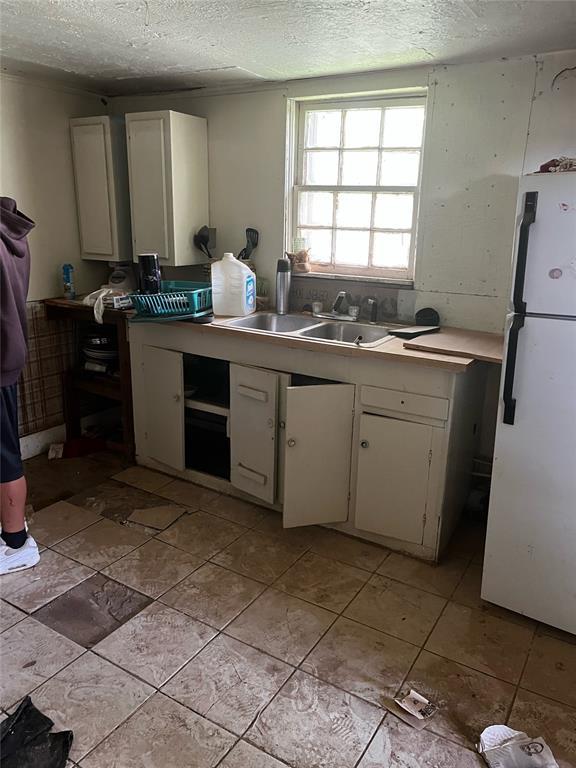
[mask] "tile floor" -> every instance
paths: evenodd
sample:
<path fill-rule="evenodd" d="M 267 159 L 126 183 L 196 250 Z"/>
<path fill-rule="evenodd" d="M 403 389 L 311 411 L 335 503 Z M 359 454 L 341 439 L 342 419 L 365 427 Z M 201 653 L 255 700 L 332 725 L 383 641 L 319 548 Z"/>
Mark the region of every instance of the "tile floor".
<path fill-rule="evenodd" d="M 472 525 L 459 530 L 443 563 L 438 568 L 322 528 L 283 531 L 278 514 L 103 455 L 51 463 L 36 458 L 29 466 L 31 498 L 36 510 L 30 528 L 45 548 L 37 568 L 0 580 L 0 717 L 28 693 L 60 728 L 70 728 L 76 733 L 71 758 L 81 768 L 165 768 L 480 768 L 483 764 L 473 749 L 479 733 L 487 724 L 504 723 L 547 739 L 561 768 L 576 767 L 576 638 L 480 601 L 482 529 Z M 415 731 L 385 711 L 384 699 L 412 686 L 438 703 L 440 710 L 424 731 Z"/>

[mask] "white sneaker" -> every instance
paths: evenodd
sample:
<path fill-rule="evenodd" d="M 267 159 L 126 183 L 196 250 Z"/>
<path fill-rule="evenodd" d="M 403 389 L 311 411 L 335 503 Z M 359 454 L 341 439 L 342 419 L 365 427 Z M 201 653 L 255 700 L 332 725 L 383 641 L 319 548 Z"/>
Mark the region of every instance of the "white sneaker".
<path fill-rule="evenodd" d="M 11 573 L 27 569 L 33 567 L 39 562 L 40 556 L 36 542 L 30 535 L 23 546 L 17 549 L 13 549 L 4 544 L 0 548 L 0 575 Z"/>

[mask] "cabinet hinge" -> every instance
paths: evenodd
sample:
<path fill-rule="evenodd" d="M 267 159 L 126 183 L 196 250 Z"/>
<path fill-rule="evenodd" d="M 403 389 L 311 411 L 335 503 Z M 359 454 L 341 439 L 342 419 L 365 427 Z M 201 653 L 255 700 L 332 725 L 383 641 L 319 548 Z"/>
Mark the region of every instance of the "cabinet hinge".
<path fill-rule="evenodd" d="M 427 519 L 427 516 L 425 512 L 423 515 L 423 527 L 425 527 Z"/>
<path fill-rule="evenodd" d="M 432 460 L 432 449 L 429 450 L 428 459 L 428 463 L 430 467 Z"/>

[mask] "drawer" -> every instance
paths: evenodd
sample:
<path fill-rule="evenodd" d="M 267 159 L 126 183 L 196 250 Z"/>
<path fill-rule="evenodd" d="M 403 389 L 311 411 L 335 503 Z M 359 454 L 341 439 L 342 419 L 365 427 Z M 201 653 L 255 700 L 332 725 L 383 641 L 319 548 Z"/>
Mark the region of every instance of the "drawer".
<path fill-rule="evenodd" d="M 449 404 L 448 399 L 415 394 L 369 386 L 362 386 L 361 391 L 361 401 L 362 405 L 380 409 L 387 410 L 414 415 L 418 415 L 441 420 L 448 420 Z"/>

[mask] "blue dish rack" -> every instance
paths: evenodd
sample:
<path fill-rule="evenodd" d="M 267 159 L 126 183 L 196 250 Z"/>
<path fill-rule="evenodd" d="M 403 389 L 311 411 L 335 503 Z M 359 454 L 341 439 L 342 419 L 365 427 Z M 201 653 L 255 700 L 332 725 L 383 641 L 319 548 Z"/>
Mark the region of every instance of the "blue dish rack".
<path fill-rule="evenodd" d="M 212 312 L 212 289 L 210 283 L 203 283 L 187 281 L 161 281 L 161 292 L 157 294 L 134 294 L 130 296 L 137 314 L 132 317 L 132 321 L 154 321 L 186 319 L 202 317 Z"/>

